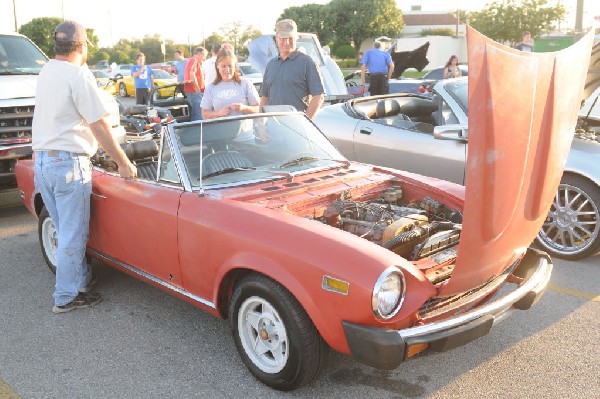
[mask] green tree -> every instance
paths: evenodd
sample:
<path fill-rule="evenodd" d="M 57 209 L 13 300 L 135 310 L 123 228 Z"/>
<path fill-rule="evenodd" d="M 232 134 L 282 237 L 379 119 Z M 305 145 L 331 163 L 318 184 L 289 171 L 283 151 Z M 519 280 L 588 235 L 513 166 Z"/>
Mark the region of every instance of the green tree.
<path fill-rule="evenodd" d="M 342 45 L 335 49 L 335 55 L 340 59 L 355 59 L 357 55 L 357 49 L 350 45 Z"/>
<path fill-rule="evenodd" d="M 110 61 L 111 63 L 122 64 L 126 64 L 133 63 L 131 58 L 130 57 L 126 52 L 122 51 L 115 51 L 111 54 Z"/>
<path fill-rule="evenodd" d="M 513 44 L 521 40 L 523 31 L 529 31 L 534 38 L 545 32 L 552 29 L 556 24 L 564 19 L 566 14 L 565 6 L 559 4 L 552 6 L 548 6 L 548 0 L 528 0 L 523 2 L 514 0 L 503 0 L 488 4 L 482 11 L 469 13 L 468 18 L 470 25 L 487 36 L 499 42 L 509 42 Z"/>
<path fill-rule="evenodd" d="M 363 40 L 370 37 L 387 36 L 398 36 L 404 28 L 404 23 L 401 11 L 397 8 L 395 0 L 332 0 L 327 6 L 328 14 L 327 18 L 328 26 L 333 27 L 334 32 L 338 41 L 349 42 L 353 43 L 355 48 L 359 48 Z"/>
<path fill-rule="evenodd" d="M 233 45 L 235 50 L 236 54 L 247 54 L 246 44 L 250 41 L 262 35 L 262 33 L 251 25 L 244 26 L 240 20 L 220 26 L 219 31 L 223 38 L 224 42 L 227 42 Z"/>
<path fill-rule="evenodd" d="M 43 17 L 39 18 L 35 18 L 20 27 L 19 32 L 29 38 L 43 51 L 50 57 L 54 57 L 54 46 L 53 33 L 58 24 L 62 22 L 62 18 L 52 17 Z"/>
<path fill-rule="evenodd" d="M 334 35 L 327 22 L 328 10 L 327 5 L 313 4 L 307 4 L 302 6 L 289 7 L 284 10 L 278 19 L 291 19 L 295 21 L 300 32 L 314 33 L 318 36 L 321 43 L 324 44 L 333 41 Z"/>

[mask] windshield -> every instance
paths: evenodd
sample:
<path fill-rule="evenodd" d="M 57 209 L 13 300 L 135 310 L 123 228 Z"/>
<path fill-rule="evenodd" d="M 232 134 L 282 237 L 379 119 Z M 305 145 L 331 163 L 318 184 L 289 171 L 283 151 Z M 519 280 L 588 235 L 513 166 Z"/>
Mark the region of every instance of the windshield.
<path fill-rule="evenodd" d="M 237 185 L 288 177 L 310 171 L 342 166 L 347 164 L 346 160 L 304 114 L 291 114 L 230 118 L 219 120 L 207 120 L 199 123 L 178 125 L 174 126 L 175 136 L 183 158 L 185 170 L 193 187 L 199 187 L 202 174 L 202 186 L 220 185 Z M 200 155 L 202 155 L 202 173 L 200 173 Z"/>
<path fill-rule="evenodd" d="M 319 66 L 324 66 L 325 64 L 323 59 L 320 54 L 314 39 L 310 36 L 308 37 L 300 37 L 297 41 L 297 50 L 303 52 L 311 57 L 315 62 Z"/>
<path fill-rule="evenodd" d="M 175 79 L 175 77 L 167 72 L 161 69 L 153 69 L 153 73 L 155 78 L 160 79 Z"/>
<path fill-rule="evenodd" d="M 261 73 L 258 69 L 254 68 L 251 64 L 243 64 L 239 63 L 238 65 L 243 75 L 254 74 L 261 74 Z"/>
<path fill-rule="evenodd" d="M 108 74 L 103 71 L 97 70 L 92 71 L 92 72 L 95 78 L 102 78 L 107 79 L 111 77 Z"/>
<path fill-rule="evenodd" d="M 445 85 L 446 89 L 449 93 L 459 104 L 467 116 L 468 114 L 468 82 L 465 78 L 464 80 L 456 81 Z"/>
<path fill-rule="evenodd" d="M 26 38 L 21 36 L 6 36 L 0 35 L 0 75 L 15 74 L 38 74 L 43 66 L 47 63 L 48 59 L 33 43 Z"/>

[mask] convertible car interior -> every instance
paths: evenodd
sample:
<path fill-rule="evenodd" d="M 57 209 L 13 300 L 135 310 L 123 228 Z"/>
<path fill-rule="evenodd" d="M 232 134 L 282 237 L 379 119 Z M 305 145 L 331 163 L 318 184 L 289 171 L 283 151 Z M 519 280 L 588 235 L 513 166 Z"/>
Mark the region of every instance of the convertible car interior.
<path fill-rule="evenodd" d="M 392 98 L 381 98 L 360 102 L 354 102 L 353 107 L 354 111 L 361 117 L 370 119 L 377 123 L 400 128 L 424 132 L 431 133 L 439 120 L 438 112 L 439 106 L 437 102 L 430 98 L 414 97 L 396 97 Z"/>

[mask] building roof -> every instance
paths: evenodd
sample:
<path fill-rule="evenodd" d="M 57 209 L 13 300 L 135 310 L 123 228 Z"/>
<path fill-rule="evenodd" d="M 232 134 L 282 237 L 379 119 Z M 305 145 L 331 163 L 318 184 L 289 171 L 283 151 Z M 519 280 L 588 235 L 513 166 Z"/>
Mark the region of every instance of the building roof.
<path fill-rule="evenodd" d="M 450 25 L 455 25 L 457 22 L 456 16 L 454 14 L 444 13 L 426 14 L 420 13 L 406 13 L 402 15 L 406 26 L 421 26 Z"/>

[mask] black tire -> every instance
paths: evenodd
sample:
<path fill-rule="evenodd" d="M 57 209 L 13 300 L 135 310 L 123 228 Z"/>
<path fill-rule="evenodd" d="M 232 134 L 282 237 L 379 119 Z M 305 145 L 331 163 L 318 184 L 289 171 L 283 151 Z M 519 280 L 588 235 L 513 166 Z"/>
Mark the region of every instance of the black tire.
<path fill-rule="evenodd" d="M 126 85 L 124 83 L 120 83 L 119 86 L 119 95 L 123 97 L 128 97 L 127 88 L 126 90 Z"/>
<path fill-rule="evenodd" d="M 583 177 L 575 175 L 565 175 L 562 179 L 549 213 L 536 239 L 537 243 L 547 252 L 551 255 L 560 258 L 571 260 L 581 259 L 594 254 L 600 250 L 600 188 L 594 183 Z"/>
<path fill-rule="evenodd" d="M 44 259 L 51 272 L 56 274 L 56 267 L 55 263 L 56 259 L 57 243 L 57 233 L 53 222 L 45 206 L 44 206 L 38 218 L 38 235 Z"/>
<path fill-rule="evenodd" d="M 253 273 L 236 284 L 229 311 L 229 319 L 235 344 L 242 360 L 251 373 L 261 382 L 277 390 L 290 391 L 310 382 L 319 372 L 326 355 L 328 348 L 299 302 L 282 286 L 265 276 Z M 250 342 L 259 344 L 249 347 Z M 251 319 L 246 316 L 257 316 Z"/>

